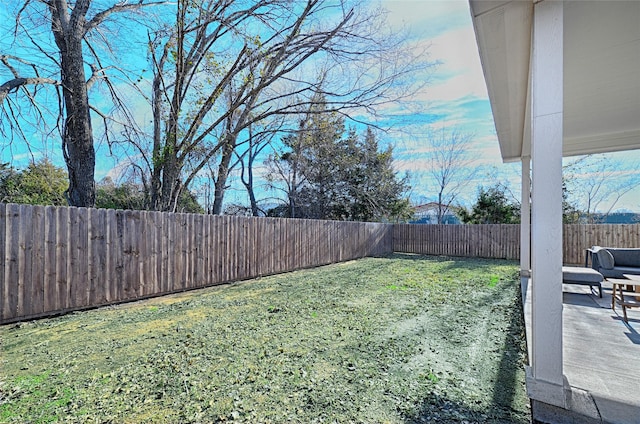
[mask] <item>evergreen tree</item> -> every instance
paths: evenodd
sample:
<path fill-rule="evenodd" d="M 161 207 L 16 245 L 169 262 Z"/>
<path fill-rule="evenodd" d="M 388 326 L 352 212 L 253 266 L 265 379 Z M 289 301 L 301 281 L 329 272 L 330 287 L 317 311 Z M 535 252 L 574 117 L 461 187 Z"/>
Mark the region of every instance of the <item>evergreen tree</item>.
<path fill-rule="evenodd" d="M 138 185 L 133 183 L 115 184 L 111 178 L 107 177 L 97 184 L 96 191 L 96 208 L 112 209 L 135 210 L 142 210 L 146 209 L 146 202 L 144 190 Z"/>
<path fill-rule="evenodd" d="M 108 177 L 97 184 L 96 191 L 96 208 L 131 210 L 149 210 L 149 195 L 146 191 L 143 185 L 135 182 L 125 182 L 121 184 L 114 183 L 112 179 Z M 182 213 L 204 213 L 204 210 L 197 200 L 196 196 L 190 190 L 183 190 L 179 196 L 176 211 Z"/>
<path fill-rule="evenodd" d="M 303 218 L 369 221 L 392 220 L 404 220 L 408 217 L 409 201 L 403 198 L 408 188 L 407 176 L 399 179 L 392 166 L 393 152 L 391 147 L 381 152 L 374 132 L 369 128 L 361 138 L 353 128 L 346 132 L 343 118 L 335 113 L 324 112 L 324 99 L 319 98 L 301 121 L 297 131 L 283 139 L 286 152 L 272 156 L 268 163 L 273 185 L 283 187 L 287 198 L 287 207 L 280 206 L 270 210 L 270 215 Z"/>
<path fill-rule="evenodd" d="M 481 187 L 476 202 L 469 211 L 464 208 L 458 209 L 458 215 L 463 223 L 470 224 L 516 224 L 520 222 L 520 205 L 510 201 L 505 194 L 505 187 L 499 183 L 487 189 Z"/>
<path fill-rule="evenodd" d="M 45 205 L 62 206 L 67 205 L 67 201 L 65 197 L 65 192 L 68 186 L 68 179 L 66 171 L 62 168 L 54 165 L 47 159 L 43 159 L 39 161 L 30 163 L 26 169 L 18 171 L 4 163 L 0 169 L 0 201 L 4 203 L 12 203 L 38 205 Z"/>

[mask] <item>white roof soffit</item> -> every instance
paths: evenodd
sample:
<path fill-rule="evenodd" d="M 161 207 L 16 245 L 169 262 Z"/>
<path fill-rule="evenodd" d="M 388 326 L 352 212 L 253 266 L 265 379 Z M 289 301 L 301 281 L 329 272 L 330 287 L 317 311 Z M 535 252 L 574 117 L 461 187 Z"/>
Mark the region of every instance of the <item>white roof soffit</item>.
<path fill-rule="evenodd" d="M 565 155 L 573 155 L 635 149 L 640 148 L 640 1 L 571 1 L 565 3 L 564 22 L 565 29 L 564 94 L 564 140 L 563 151 Z"/>
<path fill-rule="evenodd" d="M 528 112 L 527 103 L 531 38 L 531 29 L 533 13 L 533 3 L 529 1 L 503 1 L 471 0 L 470 5 L 481 61 L 487 86 L 503 160 L 508 161 L 519 160 L 523 153 L 523 143 L 526 113 Z"/>
<path fill-rule="evenodd" d="M 565 156 L 635 149 L 640 149 L 640 1 L 582 1 L 565 1 L 564 22 L 564 135 L 563 152 Z M 517 1 L 469 0 L 479 49 L 492 107 L 503 160 L 512 161 L 529 154 L 530 129 L 528 89 L 529 85 L 529 66 L 533 4 L 533 0 Z"/>

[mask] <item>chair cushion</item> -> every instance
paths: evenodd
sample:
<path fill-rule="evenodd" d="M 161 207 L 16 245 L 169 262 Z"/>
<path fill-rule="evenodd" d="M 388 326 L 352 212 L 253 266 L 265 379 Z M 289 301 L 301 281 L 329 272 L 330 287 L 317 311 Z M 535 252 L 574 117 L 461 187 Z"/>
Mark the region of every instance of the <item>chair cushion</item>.
<path fill-rule="evenodd" d="M 631 274 L 636 275 L 640 274 L 640 268 L 638 267 L 632 267 L 616 266 L 612 269 L 622 274 Z"/>
<path fill-rule="evenodd" d="M 605 269 L 613 269 L 615 265 L 614 257 L 608 250 L 603 248 L 599 248 L 595 253 L 596 253 L 600 266 Z"/>
<path fill-rule="evenodd" d="M 563 281 L 568 282 L 596 283 L 603 281 L 603 275 L 596 271 L 591 268 L 575 267 L 563 266 L 562 269 L 563 277 Z"/>
<path fill-rule="evenodd" d="M 613 255 L 616 267 L 618 266 L 635 267 L 640 267 L 640 249 L 636 248 L 605 248 Z"/>

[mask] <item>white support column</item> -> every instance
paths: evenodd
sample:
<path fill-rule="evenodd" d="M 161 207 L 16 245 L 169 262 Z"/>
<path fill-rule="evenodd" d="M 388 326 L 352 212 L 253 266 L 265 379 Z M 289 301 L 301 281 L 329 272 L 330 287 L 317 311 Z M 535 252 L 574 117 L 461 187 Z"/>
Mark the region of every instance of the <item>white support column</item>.
<path fill-rule="evenodd" d="M 532 48 L 532 202 L 531 231 L 532 264 L 532 351 L 529 393 L 535 399 L 558 406 L 565 406 L 563 388 L 562 303 L 562 179 L 563 107 L 563 11 L 564 5 L 562 1 L 544 0 L 534 4 L 534 22 Z"/>
<path fill-rule="evenodd" d="M 531 187 L 531 156 L 525 156 L 521 158 L 522 164 L 521 197 L 521 240 L 520 255 L 521 277 L 530 277 L 531 263 L 531 209 L 530 205 Z"/>

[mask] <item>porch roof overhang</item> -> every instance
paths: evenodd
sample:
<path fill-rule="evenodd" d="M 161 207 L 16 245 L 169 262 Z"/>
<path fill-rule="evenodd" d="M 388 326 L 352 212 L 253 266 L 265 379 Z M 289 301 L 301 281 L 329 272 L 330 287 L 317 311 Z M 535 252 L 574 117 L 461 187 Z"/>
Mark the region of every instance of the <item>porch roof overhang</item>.
<path fill-rule="evenodd" d="M 635 149 L 640 149 L 640 2 L 609 0 L 593 2 L 564 1 L 564 90 L 563 155 L 567 156 Z M 533 5 L 540 0 L 469 0 L 483 70 L 491 104 L 503 161 L 507 162 L 530 156 L 531 142 L 530 109 L 531 105 L 530 80 L 531 37 L 533 25 Z"/>

